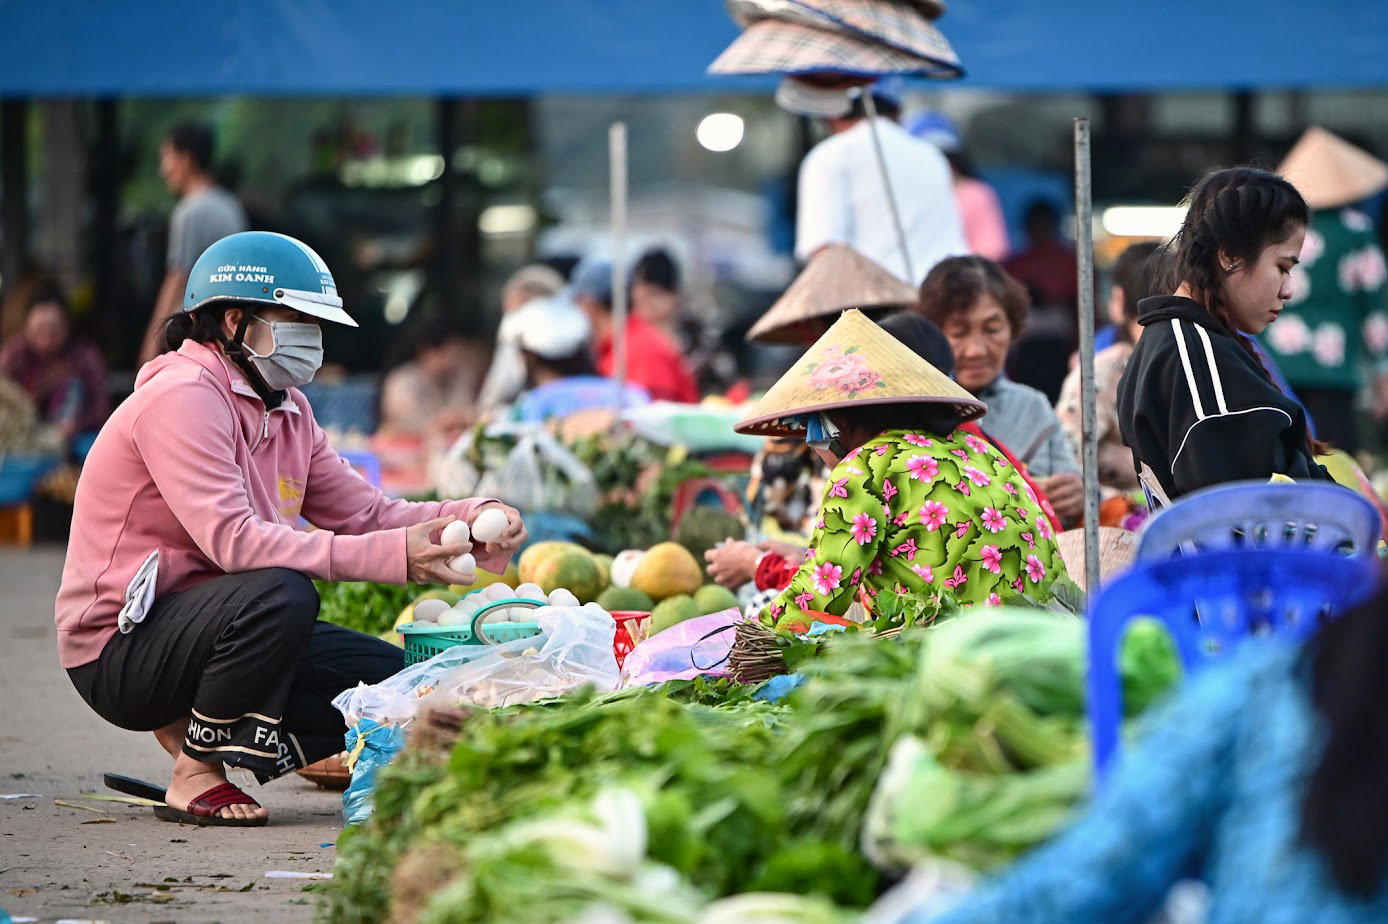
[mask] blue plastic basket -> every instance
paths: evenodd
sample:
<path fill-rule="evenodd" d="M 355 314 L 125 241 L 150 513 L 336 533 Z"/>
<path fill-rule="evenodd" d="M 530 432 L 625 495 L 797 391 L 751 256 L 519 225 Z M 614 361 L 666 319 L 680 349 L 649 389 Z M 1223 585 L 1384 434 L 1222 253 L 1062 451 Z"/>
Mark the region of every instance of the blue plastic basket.
<path fill-rule="evenodd" d="M 40 480 L 62 461 L 55 455 L 43 453 L 9 453 L 0 455 L 0 506 L 24 503 L 31 498 Z"/>
<path fill-rule="evenodd" d="M 1310 637 L 1323 623 L 1369 595 L 1376 582 L 1374 561 L 1314 551 L 1275 549 L 1242 549 L 1205 552 L 1195 556 L 1140 564 L 1105 587 L 1091 604 L 1088 626 L 1087 706 L 1092 732 L 1096 777 L 1101 779 L 1119 748 L 1123 705 L 1119 661 L 1122 641 L 1129 624 L 1138 617 L 1156 619 L 1171 633 L 1182 666 L 1189 672 L 1230 654 L 1246 637 L 1276 634 L 1295 641 Z"/>
<path fill-rule="evenodd" d="M 537 623 L 526 622 L 489 623 L 485 621 L 487 616 L 499 610 L 514 607 L 529 607 L 533 609 L 545 606 L 545 602 L 527 598 L 507 598 L 492 602 L 476 611 L 469 625 L 416 627 L 412 624 L 401 625 L 398 629 L 404 640 L 405 662 L 407 666 L 423 662 L 446 650 L 460 645 L 489 646 L 536 636 L 542 631 Z"/>

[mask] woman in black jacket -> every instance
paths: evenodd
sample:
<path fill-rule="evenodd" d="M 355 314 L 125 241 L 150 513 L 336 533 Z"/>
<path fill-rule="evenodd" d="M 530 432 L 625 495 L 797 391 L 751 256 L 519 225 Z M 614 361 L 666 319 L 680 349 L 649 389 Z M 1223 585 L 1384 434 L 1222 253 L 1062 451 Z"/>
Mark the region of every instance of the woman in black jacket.
<path fill-rule="evenodd" d="M 1292 185 L 1277 175 L 1241 166 L 1208 174 L 1191 193 L 1184 225 L 1173 243 L 1165 295 L 1145 299 L 1137 306 L 1143 331 L 1119 386 L 1118 409 L 1123 440 L 1133 451 L 1135 468 L 1146 462 L 1170 499 L 1211 485 L 1240 480 L 1267 480 L 1277 472 L 1296 480 L 1330 480 L 1313 456 L 1323 448 L 1310 437 L 1303 409 L 1275 386 L 1249 340 L 1275 321 L 1290 294 L 1290 271 L 1298 262 L 1310 216 L 1306 202 Z"/>

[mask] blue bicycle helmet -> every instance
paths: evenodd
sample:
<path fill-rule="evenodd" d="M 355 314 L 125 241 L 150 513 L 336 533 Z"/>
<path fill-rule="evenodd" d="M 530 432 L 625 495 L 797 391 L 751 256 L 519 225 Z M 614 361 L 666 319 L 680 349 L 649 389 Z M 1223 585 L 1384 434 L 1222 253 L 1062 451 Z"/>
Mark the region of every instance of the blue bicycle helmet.
<path fill-rule="evenodd" d="M 307 245 L 291 237 L 273 232 L 251 231 L 232 234 L 217 241 L 207 248 L 194 264 L 189 274 L 181 310 L 188 312 L 218 301 L 262 303 L 267 306 L 280 305 L 323 320 L 355 327 L 359 326 L 344 309 L 331 273 L 319 255 Z"/>

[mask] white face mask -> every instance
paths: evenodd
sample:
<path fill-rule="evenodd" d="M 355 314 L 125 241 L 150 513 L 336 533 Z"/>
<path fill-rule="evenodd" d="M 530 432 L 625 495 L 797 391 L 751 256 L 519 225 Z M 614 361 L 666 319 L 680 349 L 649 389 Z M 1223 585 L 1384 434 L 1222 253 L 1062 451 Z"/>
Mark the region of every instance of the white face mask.
<path fill-rule="evenodd" d="M 256 320 L 269 325 L 273 344 L 271 351 L 263 355 L 255 353 L 247 344 L 246 352 L 270 389 L 276 391 L 308 384 L 323 363 L 322 331 L 319 324 L 270 321 L 257 317 Z"/>

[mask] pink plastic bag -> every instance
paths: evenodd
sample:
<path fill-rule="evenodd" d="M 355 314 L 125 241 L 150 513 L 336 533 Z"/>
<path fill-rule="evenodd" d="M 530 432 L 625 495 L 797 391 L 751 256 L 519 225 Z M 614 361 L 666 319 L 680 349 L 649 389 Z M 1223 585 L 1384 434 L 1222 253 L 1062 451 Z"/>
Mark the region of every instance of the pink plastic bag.
<path fill-rule="evenodd" d="M 746 621 L 746 617 L 737 607 L 723 611 L 683 621 L 637 645 L 626 657 L 622 672 L 622 686 L 652 685 L 672 680 L 689 679 L 702 675 L 718 677 L 729 675 L 727 662 L 734 640 L 736 625 Z"/>

